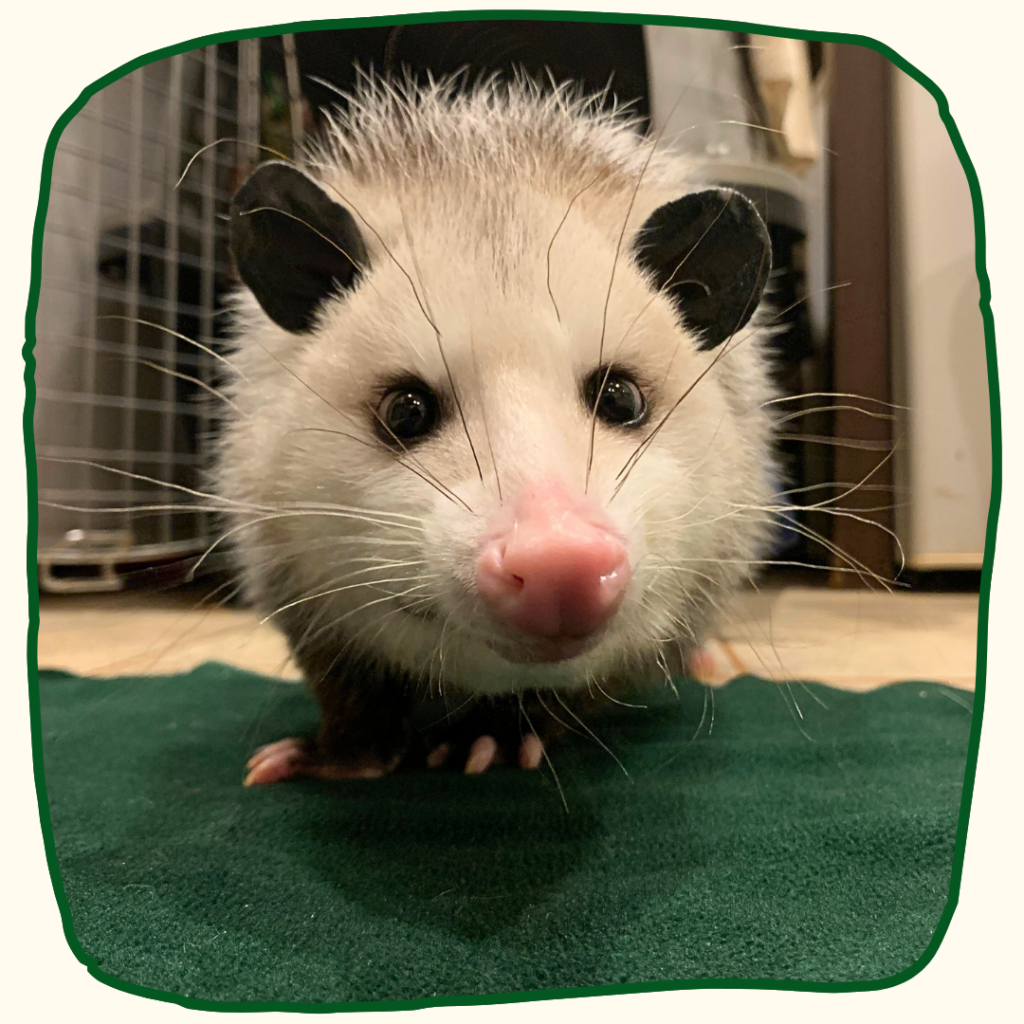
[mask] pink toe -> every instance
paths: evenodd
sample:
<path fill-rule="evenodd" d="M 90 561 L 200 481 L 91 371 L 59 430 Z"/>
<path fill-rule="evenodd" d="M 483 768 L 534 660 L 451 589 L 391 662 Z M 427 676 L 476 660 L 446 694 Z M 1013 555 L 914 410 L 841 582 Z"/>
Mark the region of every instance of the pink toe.
<path fill-rule="evenodd" d="M 426 763 L 428 768 L 437 768 L 442 766 L 446 763 L 451 752 L 451 745 L 448 743 L 442 743 L 433 749 L 427 756 Z"/>
<path fill-rule="evenodd" d="M 536 735 L 531 733 L 524 738 L 519 749 L 519 764 L 521 768 L 530 770 L 538 768 L 543 756 L 543 744 Z"/>
<path fill-rule="evenodd" d="M 302 742 L 295 738 L 289 738 L 259 748 L 248 761 L 246 765 L 248 772 L 243 784 L 247 787 L 255 785 L 264 785 L 284 780 L 298 773 L 305 755 Z"/>
<path fill-rule="evenodd" d="M 687 671 L 690 676 L 702 682 L 706 682 L 713 677 L 715 670 L 715 664 L 713 656 L 704 649 L 700 649 L 690 655 L 687 661 Z"/>
<path fill-rule="evenodd" d="M 494 762 L 499 748 L 496 741 L 492 736 L 481 736 L 472 744 L 465 766 L 465 774 L 480 774 L 486 771 Z"/>
<path fill-rule="evenodd" d="M 244 782 L 244 786 L 262 785 L 269 784 L 284 780 L 298 774 L 299 764 L 298 759 L 287 755 L 268 757 L 251 768 Z"/>
<path fill-rule="evenodd" d="M 286 755 L 295 757 L 300 755 L 302 751 L 302 743 L 297 739 L 292 737 L 261 746 L 255 751 L 246 764 L 246 768 L 251 768 L 269 759 L 275 759 Z"/>

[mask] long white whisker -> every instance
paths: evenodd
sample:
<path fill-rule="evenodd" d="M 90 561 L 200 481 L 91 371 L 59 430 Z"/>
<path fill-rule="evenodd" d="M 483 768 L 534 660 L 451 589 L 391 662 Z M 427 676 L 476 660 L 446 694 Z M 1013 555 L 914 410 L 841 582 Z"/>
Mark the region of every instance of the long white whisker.
<path fill-rule="evenodd" d="M 196 160 L 206 152 L 226 142 L 232 142 L 237 144 L 254 146 L 259 150 L 269 152 L 288 164 L 295 166 L 291 158 L 271 147 L 234 137 L 223 137 L 203 146 L 192 155 L 174 186 L 175 190 L 179 187 Z"/>
<path fill-rule="evenodd" d="M 138 363 L 160 372 L 195 385 L 204 390 L 214 397 L 222 401 L 227 405 L 240 417 L 245 418 L 245 416 L 235 402 L 220 390 L 196 377 L 168 368 L 145 358 L 137 358 Z"/>
<path fill-rule="evenodd" d="M 567 814 L 569 813 L 569 809 L 567 801 L 556 771 L 544 744 L 541 745 L 542 754 L 550 769 L 564 807 Z M 536 731 L 526 711 L 521 693 L 518 693 L 519 708 L 521 713 L 526 720 L 529 728 L 537 736 Z"/>
<path fill-rule="evenodd" d="M 362 613 L 367 609 L 387 601 L 406 597 L 429 586 L 429 583 L 423 583 L 399 593 L 390 594 L 370 601 L 350 610 L 337 618 L 333 619 L 309 638 L 311 642 L 324 632 L 335 628 L 343 622 L 355 615 Z"/>
<path fill-rule="evenodd" d="M 248 382 L 248 378 L 227 358 L 204 344 L 164 325 L 138 318 L 111 314 L 96 317 L 97 321 L 102 320 L 113 320 L 134 323 L 160 330 L 192 345 L 223 364 L 235 375 Z"/>
<path fill-rule="evenodd" d="M 800 394 L 781 396 L 764 402 L 757 408 L 763 408 L 780 403 L 811 398 L 838 398 L 855 399 L 860 401 L 871 402 L 888 408 L 909 411 L 910 407 L 887 402 L 870 396 L 864 396 L 853 393 L 829 392 L 808 392 Z"/>
<path fill-rule="evenodd" d="M 891 421 L 897 419 L 894 414 L 874 412 L 853 405 L 843 404 L 833 404 L 835 405 L 809 407 L 786 415 L 775 420 L 775 425 L 778 426 L 812 414 L 823 412 L 852 411 L 872 418 Z"/>
<path fill-rule="evenodd" d="M 848 448 L 869 451 L 890 452 L 893 448 L 894 443 L 889 441 L 875 441 L 858 439 L 829 437 L 830 436 L 793 433 L 779 433 L 775 435 L 777 439 L 799 441 L 806 443 L 820 444 L 840 448 Z"/>
<path fill-rule="evenodd" d="M 578 715 L 573 712 L 570 706 L 563 701 L 558 691 L 554 689 L 553 694 L 560 705 L 615 762 L 629 781 L 633 782 L 632 778 L 622 762 L 615 754 Z M 553 713 L 549 712 L 554 717 Z"/>
<path fill-rule="evenodd" d="M 439 574 L 426 574 L 408 577 L 394 577 L 378 580 L 365 580 L 343 586 L 335 587 L 298 598 L 283 605 L 273 611 L 260 620 L 260 625 L 264 624 L 281 613 L 298 605 L 324 597 L 354 589 L 372 589 L 386 583 L 420 581 L 439 578 Z M 388 596 L 393 596 L 389 591 Z"/>
<path fill-rule="evenodd" d="M 596 677 L 593 680 L 594 684 L 600 693 L 609 701 L 620 706 L 637 709 L 646 709 L 647 705 L 634 704 L 621 701 L 613 697 L 605 691 Z"/>

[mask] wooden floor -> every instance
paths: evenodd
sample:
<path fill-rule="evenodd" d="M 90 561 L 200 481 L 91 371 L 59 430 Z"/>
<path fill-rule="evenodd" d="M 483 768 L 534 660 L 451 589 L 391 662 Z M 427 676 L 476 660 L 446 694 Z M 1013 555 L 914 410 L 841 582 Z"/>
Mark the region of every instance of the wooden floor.
<path fill-rule="evenodd" d="M 824 682 L 841 688 L 864 689 L 908 679 L 935 681 L 966 689 L 974 688 L 977 641 L 978 596 L 969 594 L 893 594 L 798 587 L 740 595 L 730 616 L 708 647 L 714 666 L 707 681 L 720 684 L 740 673 L 754 673 L 768 678 Z M 40 609 L 39 665 L 87 675 L 104 676 L 172 673 L 187 670 L 207 660 L 217 660 L 265 674 L 298 679 L 282 637 L 252 611 L 203 605 L 195 595 L 160 596 L 134 592 L 108 595 L 43 596 Z"/>

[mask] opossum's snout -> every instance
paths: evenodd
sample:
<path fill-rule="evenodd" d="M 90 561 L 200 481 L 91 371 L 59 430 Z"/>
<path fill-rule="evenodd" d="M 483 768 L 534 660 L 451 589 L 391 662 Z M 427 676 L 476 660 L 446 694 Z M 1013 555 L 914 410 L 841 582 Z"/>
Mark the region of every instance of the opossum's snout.
<path fill-rule="evenodd" d="M 477 589 L 492 620 L 499 628 L 524 641 L 522 660 L 557 661 L 575 657 L 589 649 L 620 606 L 631 576 L 631 566 L 624 544 L 604 516 L 584 500 L 574 499 L 560 484 L 553 483 L 527 488 L 513 504 L 510 515 L 487 537 L 477 558 L 475 576 Z"/>

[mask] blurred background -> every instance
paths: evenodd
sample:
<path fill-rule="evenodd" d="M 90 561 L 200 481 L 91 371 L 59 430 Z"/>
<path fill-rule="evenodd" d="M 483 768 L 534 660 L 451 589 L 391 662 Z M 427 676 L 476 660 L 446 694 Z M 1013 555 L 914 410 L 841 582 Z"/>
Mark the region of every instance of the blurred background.
<path fill-rule="evenodd" d="M 321 128 L 324 108 L 343 102 L 359 67 L 392 73 L 525 71 L 540 80 L 573 80 L 631 106 L 653 133 L 692 156 L 709 179 L 740 189 L 760 207 L 775 248 L 772 293 L 784 328 L 774 342 L 778 383 L 787 398 L 780 441 L 779 532 L 761 591 L 958 592 L 976 605 L 991 485 L 991 451 L 986 360 L 974 256 L 974 215 L 967 180 L 931 95 L 880 55 L 865 48 L 679 27 L 516 21 L 486 21 L 336 30 L 218 44 L 147 65 L 95 94 L 64 131 L 56 151 L 45 230 L 37 336 L 35 435 L 39 486 L 39 578 L 45 613 L 73 609 L 69 595 L 169 593 L 173 588 L 230 599 L 225 556 L 217 550 L 190 583 L 189 571 L 217 536 L 217 522 L 184 487 L 202 491 L 218 426 L 218 353 L 224 343 L 223 301 L 235 282 L 225 234 L 231 194 L 261 158 L 257 143 L 290 156 Z"/>

